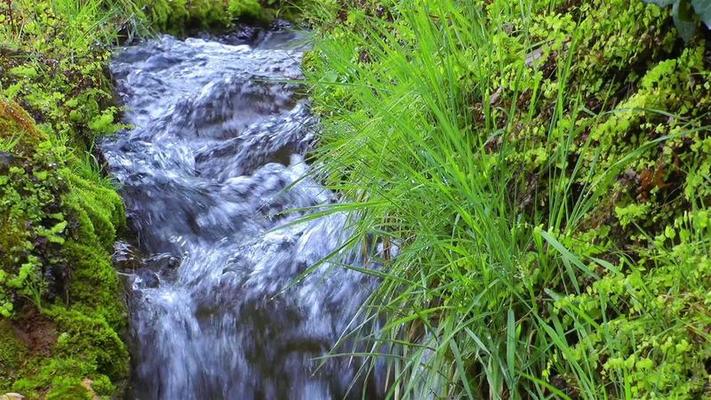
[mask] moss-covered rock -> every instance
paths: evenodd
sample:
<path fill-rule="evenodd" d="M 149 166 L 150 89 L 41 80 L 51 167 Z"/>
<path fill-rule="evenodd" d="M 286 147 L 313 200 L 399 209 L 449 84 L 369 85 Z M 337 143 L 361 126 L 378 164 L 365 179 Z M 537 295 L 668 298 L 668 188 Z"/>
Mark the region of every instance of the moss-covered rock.
<path fill-rule="evenodd" d="M 87 379 L 98 383 L 100 395 L 112 395 L 124 385 L 129 372 L 128 352 L 121 339 L 126 327 L 126 311 L 120 283 L 110 261 L 110 253 L 117 233 L 126 223 L 121 199 L 87 154 L 95 136 L 116 131 L 110 83 L 104 68 L 109 52 L 85 40 L 87 31 L 94 27 L 80 16 L 72 16 L 71 11 L 40 2 L 19 1 L 13 4 L 13 23 L 23 21 L 26 28 L 23 37 L 14 36 L 13 24 L 1 24 L 0 41 L 15 48 L 10 53 L 0 48 L 0 150 L 5 156 L 0 167 L 0 290 L 0 313 L 3 319 L 0 340 L 4 363 L 0 367 L 0 392 L 13 390 L 31 398 L 73 399 L 90 396 L 93 390 L 84 383 Z M 7 15 L 7 10 L 0 9 L 0 15 Z"/>
<path fill-rule="evenodd" d="M 267 10 L 263 8 L 258 0 L 229 0 L 223 1 L 201 0 L 194 1 L 186 0 L 157 0 L 147 4 L 144 11 L 151 25 L 162 31 L 170 32 L 179 34 L 188 31 L 211 29 L 224 29 L 228 27 L 238 18 L 246 18 L 256 20 L 264 20 L 268 18 Z"/>
<path fill-rule="evenodd" d="M 13 140 L 7 148 L 13 156 L 13 165 L 0 173 L 1 184 L 0 227 L 4 233 L 2 241 L 0 296 L 3 301 L 4 318 L 0 332 L 4 363 L 1 369 L 0 391 L 12 389 L 33 398 L 42 396 L 59 399 L 71 399 L 90 393 L 81 383 L 86 379 L 107 383 L 102 391 L 126 381 L 129 366 L 127 349 L 120 337 L 126 326 L 126 312 L 119 280 L 111 264 L 110 253 L 118 229 L 124 226 L 123 206 L 120 197 L 103 180 L 93 176 L 85 176 L 77 166 L 82 162 L 71 153 L 59 153 L 26 113 L 13 102 L 1 100 L 2 109 L 12 111 L 2 114 L 3 137 Z M 27 317 L 39 310 L 55 327 L 51 336 L 48 331 L 41 350 L 20 333 L 18 326 L 41 333 L 37 320 Z"/>

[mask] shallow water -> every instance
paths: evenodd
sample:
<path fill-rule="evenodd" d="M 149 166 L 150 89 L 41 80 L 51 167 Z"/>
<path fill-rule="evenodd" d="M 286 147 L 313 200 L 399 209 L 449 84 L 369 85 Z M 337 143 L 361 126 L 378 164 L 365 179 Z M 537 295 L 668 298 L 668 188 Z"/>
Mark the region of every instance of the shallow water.
<path fill-rule="evenodd" d="M 113 176 L 119 181 L 129 218 L 144 256 L 142 266 L 130 272 L 129 290 L 134 367 L 131 399 L 321 399 L 360 398 L 365 389 L 371 398 L 378 397 L 379 373 L 351 386 L 361 363 L 345 356 L 322 364 L 313 358 L 324 356 L 355 322 L 354 318 L 376 283 L 371 277 L 320 260 L 337 251 L 348 237 L 347 217 L 339 213 L 302 222 L 309 209 L 337 201 L 335 196 L 311 178 L 303 154 L 313 145 L 316 123 L 298 84 L 303 46 L 299 34 L 283 31 L 261 33 L 258 43 L 236 45 L 233 40 L 194 39 L 180 40 L 167 36 L 122 50 L 111 65 L 118 92 L 126 107 L 125 121 L 135 127 L 104 142 L 101 146 Z M 365 265 L 358 250 L 337 255 L 338 262 Z M 301 280 L 296 280 L 312 265 L 318 269 Z"/>

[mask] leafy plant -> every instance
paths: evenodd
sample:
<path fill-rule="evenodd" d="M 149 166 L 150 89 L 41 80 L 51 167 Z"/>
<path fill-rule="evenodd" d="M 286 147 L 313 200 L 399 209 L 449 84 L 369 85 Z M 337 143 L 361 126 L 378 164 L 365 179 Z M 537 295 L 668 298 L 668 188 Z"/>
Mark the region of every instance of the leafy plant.
<path fill-rule="evenodd" d="M 672 6 L 672 14 L 675 25 L 681 37 L 687 42 L 691 40 L 696 31 L 699 18 L 707 27 L 711 28 L 711 1 L 705 0 L 642 0 L 645 2 L 655 4 L 662 7 Z"/>
<path fill-rule="evenodd" d="M 709 349 L 707 301 L 710 285 L 708 225 L 709 107 L 711 100 L 703 46 L 679 48 L 676 33 L 665 30 L 670 14 L 636 0 L 534 1 L 394 1 L 385 12 L 380 1 L 362 1 L 348 8 L 313 2 L 314 20 L 327 16 L 326 31 L 307 58 L 306 69 L 313 86 L 314 109 L 321 114 L 324 127 L 319 151 L 320 175 L 351 204 L 338 206 L 360 216 L 356 236 L 399 245 L 397 258 L 384 258 L 377 274 L 383 281 L 364 311 L 374 321 L 386 321 L 373 330 L 349 332 L 345 341 L 361 339 L 369 345 L 370 370 L 386 362 L 393 378 L 388 398 L 603 399 L 703 398 Z M 396 356 L 382 360 L 383 348 Z"/>

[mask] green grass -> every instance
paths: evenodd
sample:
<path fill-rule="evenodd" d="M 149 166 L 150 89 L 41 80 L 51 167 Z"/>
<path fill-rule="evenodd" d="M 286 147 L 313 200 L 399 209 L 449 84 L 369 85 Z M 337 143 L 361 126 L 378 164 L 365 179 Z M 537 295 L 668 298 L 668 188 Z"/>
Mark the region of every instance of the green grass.
<path fill-rule="evenodd" d="M 503 399 L 542 398 L 697 398 L 709 394 L 706 364 L 710 355 L 708 297 L 711 277 L 708 216 L 708 174 L 683 194 L 696 170 L 709 171 L 709 140 L 709 93 L 702 83 L 687 84 L 688 77 L 709 77 L 708 64 L 701 59 L 703 44 L 683 50 L 663 11 L 636 1 L 584 2 L 579 6 L 567 6 L 562 2 L 462 2 L 444 0 L 386 3 L 388 14 L 376 3 L 362 2 L 350 8 L 326 3 L 307 4 L 304 11 L 325 30 L 305 64 L 324 127 L 318 156 L 322 164 L 318 172 L 351 203 L 341 206 L 360 216 L 355 237 L 375 237 L 386 246 L 395 242 L 402 249 L 395 259 L 383 258 L 382 284 L 363 311 L 374 320 L 385 316 L 387 322 L 370 331 L 355 331 L 350 334 L 370 344 L 373 364 L 384 349 L 400 356 L 387 358 L 394 379 L 389 382 L 389 398 L 480 398 Z M 617 214 L 633 205 L 647 209 L 624 226 Z M 642 73 L 628 70 L 631 61 L 640 62 Z M 623 181 L 628 170 L 639 177 L 633 183 Z M 658 175 L 659 182 L 649 183 L 644 174 Z M 529 61 L 538 50 L 542 55 L 540 61 Z"/>

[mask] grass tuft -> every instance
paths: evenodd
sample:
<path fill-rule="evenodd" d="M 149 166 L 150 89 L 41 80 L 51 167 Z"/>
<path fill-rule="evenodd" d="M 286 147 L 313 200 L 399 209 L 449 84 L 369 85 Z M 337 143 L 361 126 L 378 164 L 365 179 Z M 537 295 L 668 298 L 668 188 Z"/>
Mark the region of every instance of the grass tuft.
<path fill-rule="evenodd" d="M 348 202 L 338 208 L 360 216 L 353 238 L 374 238 L 385 247 L 397 243 L 398 257 L 382 257 L 381 285 L 363 311 L 373 320 L 385 318 L 388 322 L 348 333 L 370 345 L 370 372 L 384 351 L 398 356 L 383 359 L 392 373 L 387 385 L 388 398 L 583 398 L 697 398 L 707 392 L 709 339 L 708 291 L 711 274 L 707 218 L 710 196 L 693 170 L 708 170 L 709 151 L 699 151 L 709 140 L 711 94 L 702 82 L 710 75 L 702 38 L 686 48 L 676 37 L 666 11 L 637 1 L 534 2 L 425 0 L 413 2 L 360 2 L 352 6 L 317 2 L 303 8 L 323 31 L 305 65 L 313 89 L 314 107 L 324 122 L 317 173 Z M 678 280 L 689 272 L 689 262 L 695 263 L 694 279 Z"/>

